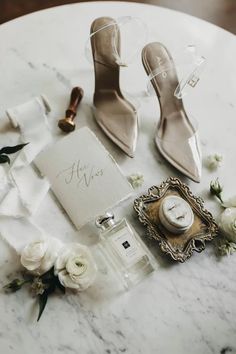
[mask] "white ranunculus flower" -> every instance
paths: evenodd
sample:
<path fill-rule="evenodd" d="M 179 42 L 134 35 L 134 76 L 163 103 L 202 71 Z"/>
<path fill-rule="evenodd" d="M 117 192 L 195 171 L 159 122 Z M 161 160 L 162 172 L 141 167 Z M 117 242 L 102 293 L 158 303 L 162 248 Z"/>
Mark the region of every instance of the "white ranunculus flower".
<path fill-rule="evenodd" d="M 232 207 L 236 207 L 236 196 L 234 196 L 226 200 L 225 199 L 223 205 L 225 208 Z"/>
<path fill-rule="evenodd" d="M 236 243 L 236 207 L 231 207 L 233 208 L 226 208 L 222 214 L 221 214 L 219 222 L 219 226 L 221 230 L 225 236 L 228 240 Z"/>
<path fill-rule="evenodd" d="M 82 245 L 78 243 L 74 243 L 64 247 L 61 252 L 55 263 L 55 275 L 57 275 L 62 285 L 67 288 L 78 289 L 76 290 L 82 291 L 86 289 L 94 282 L 96 275 L 97 269 L 96 264 L 87 246 Z"/>
<path fill-rule="evenodd" d="M 62 246 L 62 243 L 58 240 L 54 238 L 47 238 L 49 239 L 44 239 L 32 242 L 26 245 L 23 250 L 21 254 L 21 264 L 29 271 L 35 274 L 39 275 L 43 274 L 49 270 L 54 266 L 55 261 Z"/>

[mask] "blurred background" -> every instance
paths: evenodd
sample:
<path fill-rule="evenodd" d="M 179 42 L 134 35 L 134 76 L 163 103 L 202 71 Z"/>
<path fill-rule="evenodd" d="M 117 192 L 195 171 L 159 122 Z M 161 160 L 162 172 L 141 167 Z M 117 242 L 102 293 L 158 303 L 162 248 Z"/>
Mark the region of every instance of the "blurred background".
<path fill-rule="evenodd" d="M 157 5 L 184 12 L 208 21 L 217 25 L 235 34 L 236 34 L 236 0 L 155 0 L 143 1 L 135 0 L 137 1 L 129 0 L 132 2 L 139 2 L 149 4 Z M 10 20 L 29 13 L 43 9 L 55 6 L 72 3 L 84 2 L 86 1 L 60 0 L 0 0 L 0 24 Z"/>

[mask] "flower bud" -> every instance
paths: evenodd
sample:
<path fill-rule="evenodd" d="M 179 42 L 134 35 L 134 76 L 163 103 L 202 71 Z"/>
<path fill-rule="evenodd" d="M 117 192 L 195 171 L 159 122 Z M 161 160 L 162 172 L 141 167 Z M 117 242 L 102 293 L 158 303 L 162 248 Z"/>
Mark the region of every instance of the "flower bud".
<path fill-rule="evenodd" d="M 15 292 L 19 290 L 25 282 L 26 281 L 23 281 L 19 279 L 15 279 L 3 287 L 4 288 L 6 292 Z"/>

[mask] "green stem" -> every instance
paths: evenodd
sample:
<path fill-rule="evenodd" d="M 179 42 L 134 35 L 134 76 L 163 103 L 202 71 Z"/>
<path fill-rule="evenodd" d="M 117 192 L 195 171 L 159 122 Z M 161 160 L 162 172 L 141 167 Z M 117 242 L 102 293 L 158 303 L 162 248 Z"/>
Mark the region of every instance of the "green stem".
<path fill-rule="evenodd" d="M 223 205 L 224 203 L 224 202 L 221 196 L 221 192 L 218 196 L 217 194 L 217 197 L 220 201 Z"/>
<path fill-rule="evenodd" d="M 33 280 L 30 279 L 22 281 L 21 285 L 23 286 L 24 285 L 27 283 L 31 283 L 32 281 Z"/>

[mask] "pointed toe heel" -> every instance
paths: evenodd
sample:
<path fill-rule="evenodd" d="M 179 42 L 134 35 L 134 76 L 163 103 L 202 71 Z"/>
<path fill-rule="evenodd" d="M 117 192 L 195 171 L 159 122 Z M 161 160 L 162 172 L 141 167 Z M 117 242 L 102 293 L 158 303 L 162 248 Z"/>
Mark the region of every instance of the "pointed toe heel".
<path fill-rule="evenodd" d="M 161 115 L 160 120 L 158 123 L 155 138 L 156 145 L 162 155 L 168 162 L 182 173 L 191 179 L 196 182 L 200 182 L 202 165 L 201 158 L 201 151 L 196 126 L 192 120 L 190 120 L 185 110 L 182 99 L 178 98 L 174 95 L 176 87 L 178 87 L 179 83 L 174 62 L 170 54 L 161 43 L 155 42 L 147 44 L 143 49 L 142 54 L 142 59 L 143 65 L 159 100 Z"/>
<path fill-rule="evenodd" d="M 95 75 L 95 87 L 93 103 L 94 105 L 95 118 L 98 124 L 107 136 L 121 149 L 129 156 L 133 158 L 136 147 L 138 135 L 138 117 L 135 107 L 129 101 L 125 99 L 120 89 L 119 79 L 120 73 L 120 67 L 123 64 L 117 59 L 120 51 L 120 36 L 119 27 L 115 20 L 109 17 L 102 17 L 97 19 L 92 23 L 90 39 L 91 43 Z"/>

